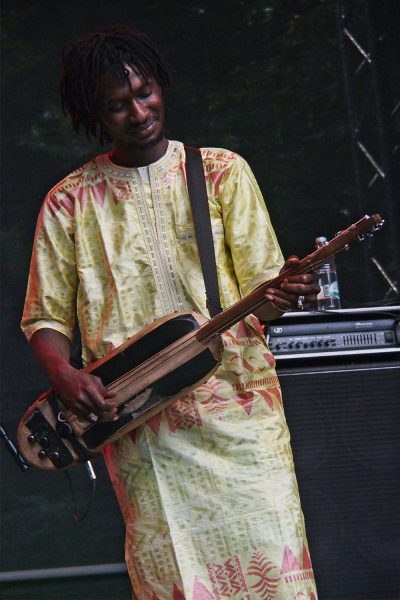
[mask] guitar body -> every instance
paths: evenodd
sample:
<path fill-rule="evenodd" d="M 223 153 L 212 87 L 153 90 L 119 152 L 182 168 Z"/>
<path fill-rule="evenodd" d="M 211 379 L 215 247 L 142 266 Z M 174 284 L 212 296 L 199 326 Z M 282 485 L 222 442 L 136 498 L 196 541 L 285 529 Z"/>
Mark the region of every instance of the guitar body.
<path fill-rule="evenodd" d="M 115 399 L 118 406 L 118 420 L 110 422 L 98 421 L 93 423 L 78 417 L 64 407 L 53 390 L 46 391 L 28 410 L 22 418 L 17 434 L 20 453 L 28 463 L 41 469 L 54 470 L 65 469 L 85 460 L 100 452 L 105 445 L 117 439 L 167 407 L 178 398 L 188 393 L 210 378 L 220 365 L 222 354 L 222 342 L 218 336 L 206 344 L 196 341 L 196 331 L 208 321 L 205 317 L 193 312 L 181 312 L 172 314 L 155 321 L 106 357 L 92 364 L 84 370 L 100 377 L 106 387 L 117 392 Z"/>
<path fill-rule="evenodd" d="M 181 312 L 172 314 L 154 322 L 104 358 L 84 369 L 100 377 L 106 387 L 116 392 L 115 400 L 118 407 L 118 419 L 112 422 L 97 421 L 93 423 L 79 418 L 63 406 L 53 390 L 46 392 L 30 407 L 22 419 L 18 431 L 18 441 L 19 451 L 28 463 L 43 469 L 63 469 L 84 461 L 101 451 L 105 445 L 116 440 L 210 378 L 220 365 L 222 354 L 222 343 L 219 336 L 230 327 L 265 303 L 265 290 L 269 287 L 278 289 L 287 276 L 311 272 L 327 259 L 347 247 L 354 240 L 361 241 L 382 227 L 383 221 L 379 215 L 365 216 L 345 230 L 340 232 L 327 244 L 293 264 L 286 265 L 277 276 L 262 284 L 248 295 L 209 320 L 194 312 Z"/>

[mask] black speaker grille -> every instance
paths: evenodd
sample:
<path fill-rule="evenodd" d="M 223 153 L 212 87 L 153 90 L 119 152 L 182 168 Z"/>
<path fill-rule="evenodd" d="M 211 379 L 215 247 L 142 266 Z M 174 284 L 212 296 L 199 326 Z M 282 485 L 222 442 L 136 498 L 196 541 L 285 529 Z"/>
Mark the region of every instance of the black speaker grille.
<path fill-rule="evenodd" d="M 311 365 L 307 368 L 278 370 L 283 391 L 285 411 L 292 437 L 292 445 L 311 552 L 320 598 L 327 600 L 399 600 L 400 528 L 400 445 L 399 440 L 400 410 L 400 365 L 375 363 L 359 365 Z"/>

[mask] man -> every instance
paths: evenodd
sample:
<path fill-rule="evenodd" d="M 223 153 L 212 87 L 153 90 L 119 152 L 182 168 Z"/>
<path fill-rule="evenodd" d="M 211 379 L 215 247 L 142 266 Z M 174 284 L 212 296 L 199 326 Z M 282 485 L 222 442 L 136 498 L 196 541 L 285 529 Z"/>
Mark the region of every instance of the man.
<path fill-rule="evenodd" d="M 177 310 L 194 310 L 208 316 L 204 286 L 195 240 L 186 183 L 185 152 L 182 143 L 166 140 L 164 94 L 170 78 L 163 62 L 147 37 L 129 28 L 118 27 L 88 35 L 68 45 L 64 53 L 61 89 L 64 111 L 71 116 L 74 129 L 113 143 L 111 153 L 99 156 L 65 178 L 47 196 L 38 221 L 22 326 L 38 359 L 65 405 L 84 419 L 93 413 L 105 421 L 117 418 L 113 396 L 96 377 L 73 368 L 68 360 L 76 303 L 85 365 L 107 354 L 156 318 Z M 267 289 L 264 306 L 223 334 L 223 363 L 211 380 L 105 449 L 106 462 L 126 523 L 126 559 L 134 590 L 139 599 L 206 598 L 316 598 L 287 430 L 274 365 L 257 319 L 268 320 L 296 307 L 300 295 L 306 307 L 315 300 L 318 289 L 315 275 L 290 276 L 278 289 Z M 206 179 L 222 307 L 226 308 L 278 273 L 284 263 L 259 188 L 246 162 L 234 152 L 204 147 L 201 151 Z"/>

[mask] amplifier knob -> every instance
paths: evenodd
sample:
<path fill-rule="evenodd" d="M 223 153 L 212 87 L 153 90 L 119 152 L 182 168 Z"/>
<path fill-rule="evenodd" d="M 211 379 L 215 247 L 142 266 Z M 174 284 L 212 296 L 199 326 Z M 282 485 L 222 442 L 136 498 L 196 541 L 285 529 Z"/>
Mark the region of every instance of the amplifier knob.
<path fill-rule="evenodd" d="M 301 342 L 296 342 L 295 347 L 297 348 L 301 348 L 302 345 Z"/>

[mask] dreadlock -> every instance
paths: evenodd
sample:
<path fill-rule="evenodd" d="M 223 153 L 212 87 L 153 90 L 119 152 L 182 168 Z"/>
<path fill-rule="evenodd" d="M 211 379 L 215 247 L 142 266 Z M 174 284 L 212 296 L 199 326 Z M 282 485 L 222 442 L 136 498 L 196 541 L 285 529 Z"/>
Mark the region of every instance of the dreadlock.
<path fill-rule="evenodd" d="M 60 85 L 61 101 L 64 114 L 71 117 L 73 129 L 78 133 L 82 126 L 88 137 L 97 137 L 102 144 L 111 140 L 109 136 L 95 116 L 99 85 L 101 76 L 105 73 L 110 73 L 123 85 L 129 82 L 126 65 L 132 66 L 138 74 L 146 80 L 153 77 L 164 91 L 169 84 L 170 80 L 167 66 L 149 38 L 144 34 L 130 27 L 124 26 L 116 26 L 87 34 L 83 37 L 66 45 L 62 57 L 62 75 Z"/>

